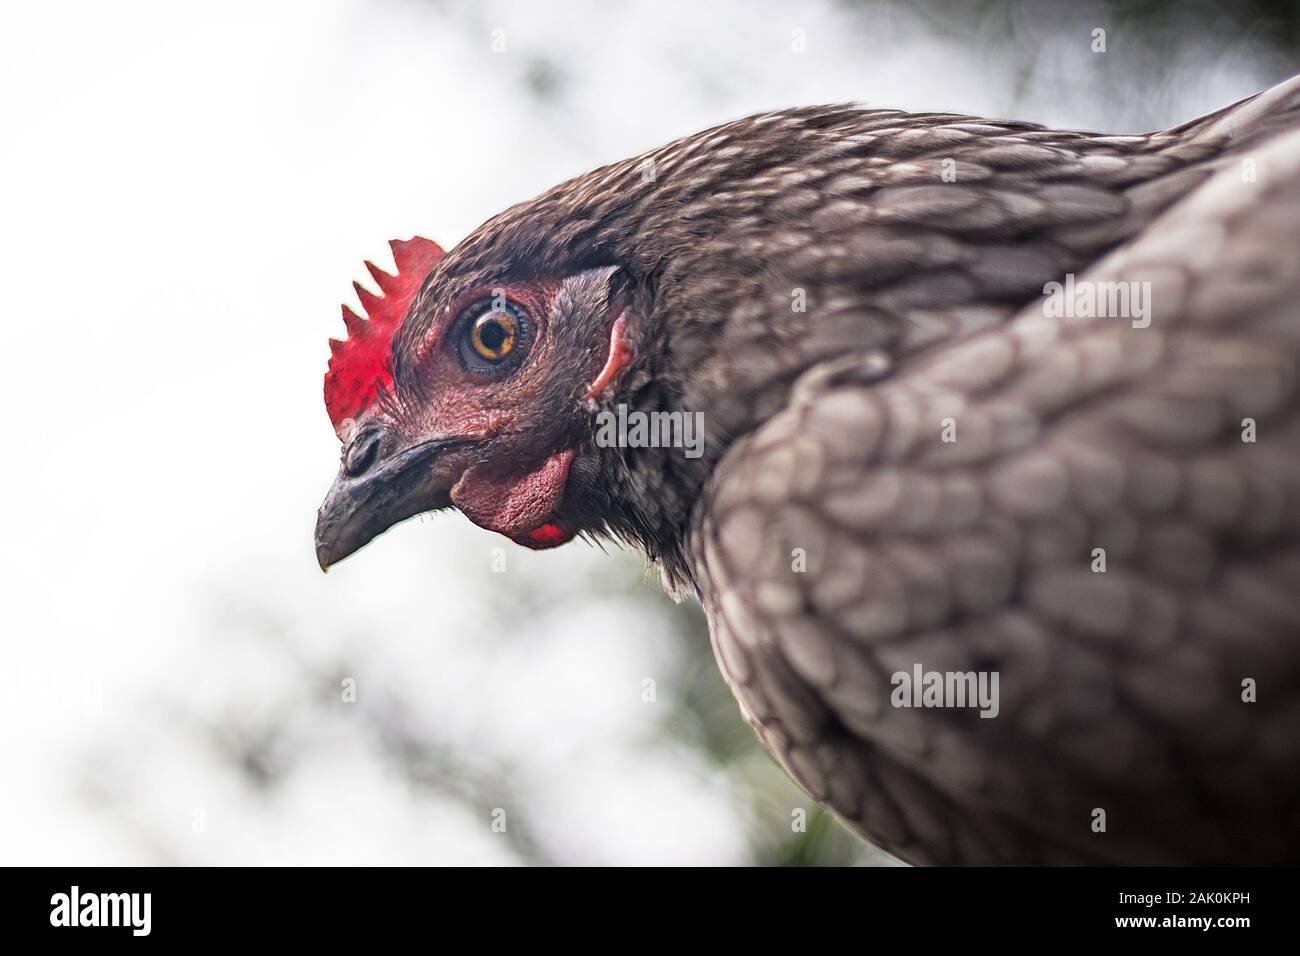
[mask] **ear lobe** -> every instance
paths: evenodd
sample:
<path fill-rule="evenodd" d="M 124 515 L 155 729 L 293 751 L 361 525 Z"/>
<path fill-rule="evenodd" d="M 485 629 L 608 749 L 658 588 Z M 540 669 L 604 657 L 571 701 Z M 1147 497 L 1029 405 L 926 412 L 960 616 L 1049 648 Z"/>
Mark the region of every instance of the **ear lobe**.
<path fill-rule="evenodd" d="M 451 500 L 469 519 L 479 526 L 502 534 L 530 547 L 549 547 L 564 543 L 572 537 L 550 521 L 561 503 L 574 451 L 567 449 L 550 457 L 535 470 L 526 474 L 494 468 L 490 462 L 471 466 L 451 490 Z"/>
<path fill-rule="evenodd" d="M 617 379 L 634 357 L 633 351 L 628 341 L 626 311 L 619 314 L 611 325 L 609 348 L 605 364 L 597 377 L 588 388 L 583 397 L 586 402 L 596 402 Z"/>

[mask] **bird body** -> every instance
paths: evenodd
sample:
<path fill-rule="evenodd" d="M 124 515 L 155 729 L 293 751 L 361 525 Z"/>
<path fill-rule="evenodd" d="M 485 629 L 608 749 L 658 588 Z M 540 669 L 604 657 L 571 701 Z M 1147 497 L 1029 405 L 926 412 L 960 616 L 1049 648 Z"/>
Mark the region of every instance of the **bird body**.
<path fill-rule="evenodd" d="M 444 256 L 432 243 L 397 247 L 399 272 L 335 348 L 325 391 L 345 459 L 317 523 L 322 566 L 348 555 L 399 519 L 447 505 L 529 547 L 554 547 L 577 535 L 626 541 L 660 564 L 669 592 L 702 602 L 720 667 L 765 746 L 809 793 L 862 837 L 912 863 L 1278 861 L 1300 856 L 1300 190 L 1300 78 L 1210 116 L 1151 136 L 1108 136 L 952 115 L 819 107 L 765 114 L 706 131 L 565 183 L 490 220 Z M 614 413 L 698 415 L 704 431 L 698 454 L 600 438 L 598 420 Z"/>

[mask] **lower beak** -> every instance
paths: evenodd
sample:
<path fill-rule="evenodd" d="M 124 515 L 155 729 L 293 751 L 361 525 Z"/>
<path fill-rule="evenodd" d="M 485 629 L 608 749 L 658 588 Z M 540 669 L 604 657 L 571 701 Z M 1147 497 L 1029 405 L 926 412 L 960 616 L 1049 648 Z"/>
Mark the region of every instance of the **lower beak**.
<path fill-rule="evenodd" d="M 315 548 L 320 567 L 324 570 L 347 557 L 396 524 L 418 514 L 450 506 L 449 492 L 464 467 L 464 462 L 453 462 L 447 452 L 466 443 L 459 440 L 426 442 L 412 447 L 379 463 L 361 475 L 353 477 L 341 470 L 319 510 L 315 532 Z"/>

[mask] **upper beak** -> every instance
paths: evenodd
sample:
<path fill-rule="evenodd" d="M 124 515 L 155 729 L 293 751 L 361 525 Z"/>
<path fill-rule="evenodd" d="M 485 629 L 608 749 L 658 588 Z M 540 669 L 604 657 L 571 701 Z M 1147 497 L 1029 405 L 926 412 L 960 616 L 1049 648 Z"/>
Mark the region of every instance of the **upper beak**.
<path fill-rule="evenodd" d="M 322 571 L 347 557 L 396 524 L 414 515 L 450 505 L 449 492 L 465 463 L 452 461 L 449 450 L 464 445 L 464 441 L 453 439 L 421 443 L 379 462 L 359 475 L 351 476 L 341 469 L 319 510 L 315 532 L 316 555 Z"/>

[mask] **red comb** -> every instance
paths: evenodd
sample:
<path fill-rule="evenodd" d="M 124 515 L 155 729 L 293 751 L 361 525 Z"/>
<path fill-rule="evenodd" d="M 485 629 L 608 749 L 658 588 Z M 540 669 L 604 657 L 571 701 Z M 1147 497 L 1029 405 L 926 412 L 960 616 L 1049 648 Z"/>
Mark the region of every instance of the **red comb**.
<path fill-rule="evenodd" d="M 382 293 L 376 296 L 354 281 L 354 287 L 367 318 L 363 320 L 346 305 L 341 306 L 348 337 L 345 341 L 330 339 L 331 356 L 324 382 L 324 397 L 328 413 L 337 435 L 343 438 L 351 423 L 373 404 L 380 389 L 391 381 L 390 349 L 393 337 L 425 279 L 445 253 L 435 242 L 417 236 L 408 241 L 390 240 L 397 271 L 393 276 L 368 261 L 364 264 Z"/>

